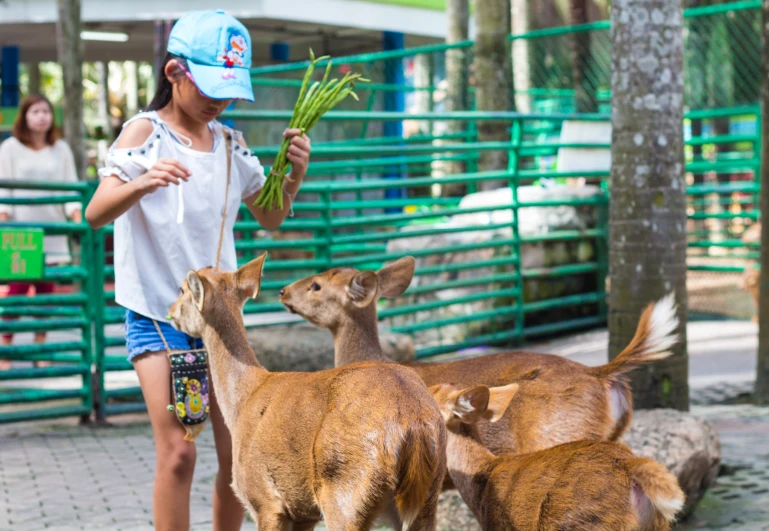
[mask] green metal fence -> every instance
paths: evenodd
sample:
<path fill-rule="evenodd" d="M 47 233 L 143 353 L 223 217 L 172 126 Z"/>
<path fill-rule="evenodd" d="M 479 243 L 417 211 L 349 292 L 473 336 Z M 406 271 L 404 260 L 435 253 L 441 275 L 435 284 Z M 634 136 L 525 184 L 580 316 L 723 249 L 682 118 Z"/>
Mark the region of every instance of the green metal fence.
<path fill-rule="evenodd" d="M 86 223 L 43 223 L 3 222 L 4 228 L 32 228 L 43 229 L 46 235 L 65 235 L 78 240 L 81 252 L 74 254 L 74 264 L 61 266 L 46 266 L 41 280 L 55 282 L 73 288 L 67 292 L 33 296 L 9 296 L 0 298 L 0 334 L 13 334 L 18 343 L 18 336 L 30 333 L 48 333 L 46 341 L 41 343 L 27 342 L 0 346 L 0 359 L 51 362 L 52 366 L 11 368 L 0 372 L 0 423 L 71 416 L 89 417 L 93 407 L 92 364 L 95 358 L 92 341 L 95 301 L 102 288 L 93 282 L 92 265 L 98 259 L 98 250 L 94 244 L 94 233 Z M 13 205 L 27 205 L 62 204 L 66 202 L 79 202 L 84 207 L 90 198 L 92 186 L 88 183 L 25 183 L 10 181 L 0 181 L 0 188 L 11 191 L 10 197 L 0 197 L 0 204 Z"/>

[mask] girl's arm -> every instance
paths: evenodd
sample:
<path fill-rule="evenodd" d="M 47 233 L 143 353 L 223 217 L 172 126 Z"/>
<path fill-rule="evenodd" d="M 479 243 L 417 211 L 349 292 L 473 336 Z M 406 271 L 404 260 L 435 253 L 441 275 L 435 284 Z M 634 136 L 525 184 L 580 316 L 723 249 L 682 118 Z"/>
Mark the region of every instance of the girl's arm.
<path fill-rule="evenodd" d="M 293 167 L 284 183 L 283 190 L 283 209 L 267 211 L 254 205 L 260 191 L 245 199 L 246 204 L 252 214 L 262 227 L 268 230 L 274 230 L 278 228 L 289 214 L 294 200 L 307 171 L 311 148 L 311 140 L 298 129 L 288 129 L 283 136 L 293 137 L 287 154 L 287 158 Z M 240 144 L 247 148 L 245 141 L 241 139 Z"/>
<path fill-rule="evenodd" d="M 91 227 L 98 229 L 112 222 L 138 202 L 143 196 L 153 192 L 160 187 L 168 187 L 170 183 L 178 185 L 181 180 L 188 181 L 190 174 L 189 170 L 176 160 L 163 158 L 159 160 L 150 171 L 128 182 L 124 181 L 116 176 L 110 176 L 103 179 L 86 209 L 85 216 Z M 143 144 L 153 130 L 151 122 L 147 120 L 138 120 L 127 126 L 118 140 L 117 148 L 128 148 L 137 147 Z"/>

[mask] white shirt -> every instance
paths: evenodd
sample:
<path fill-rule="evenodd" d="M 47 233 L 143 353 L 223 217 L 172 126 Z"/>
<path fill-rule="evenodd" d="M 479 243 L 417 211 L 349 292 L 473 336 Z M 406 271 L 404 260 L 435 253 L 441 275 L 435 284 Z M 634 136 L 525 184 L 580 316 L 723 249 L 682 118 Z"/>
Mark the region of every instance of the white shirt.
<path fill-rule="evenodd" d="M 124 307 L 156 320 L 163 320 L 178 295 L 179 288 L 188 271 L 215 265 L 224 204 L 227 177 L 226 144 L 222 135 L 230 133 L 231 181 L 227 204 L 227 216 L 222 244 L 221 269 L 233 271 L 237 268 L 233 229 L 241 201 L 258 192 L 266 180 L 263 168 L 258 159 L 238 143 L 242 133 L 224 128 L 216 120 L 210 124 L 215 139 L 213 152 L 202 152 L 188 148 L 155 111 L 139 114 L 126 123 L 142 118 L 152 120 L 154 127 L 152 133 L 140 147 L 118 148 L 113 144 L 106 158 L 106 167 L 98 171 L 100 177 L 115 176 L 127 182 L 142 175 L 161 158 L 177 159 L 191 171 L 190 179 L 179 186 L 171 185 L 146 195 L 114 222 L 116 302 Z M 182 211 L 184 220 L 177 223 Z"/>
<path fill-rule="evenodd" d="M 63 140 L 57 140 L 53 146 L 47 146 L 40 150 L 34 150 L 26 146 L 13 136 L 0 144 L 0 179 L 32 181 L 76 182 L 77 178 L 73 155 L 68 145 Z M 0 212 L 9 214 L 11 220 L 23 222 L 62 222 L 83 206 L 78 201 L 64 204 L 30 205 L 8 205 L 0 204 Z M 46 236 L 44 240 L 45 264 L 59 264 L 72 262 L 67 236 Z M 0 197 L 21 197 L 28 198 L 67 194 L 68 192 L 36 190 L 16 190 L 0 189 Z"/>

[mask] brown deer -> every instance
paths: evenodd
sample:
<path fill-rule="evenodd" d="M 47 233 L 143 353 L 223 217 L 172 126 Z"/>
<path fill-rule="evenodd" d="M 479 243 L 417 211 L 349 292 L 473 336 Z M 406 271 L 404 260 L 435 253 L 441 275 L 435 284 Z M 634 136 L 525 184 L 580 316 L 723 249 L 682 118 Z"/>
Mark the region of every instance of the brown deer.
<path fill-rule="evenodd" d="M 510 451 L 526 453 L 581 439 L 617 440 L 629 425 L 632 415 L 632 396 L 624 374 L 646 363 L 670 356 L 669 349 L 675 344 L 678 321 L 672 296 L 668 296 L 647 308 L 641 317 L 635 337 L 617 357 L 606 365 L 591 367 L 554 355 L 529 352 L 508 352 L 443 363 L 408 362 L 403 364 L 415 370 L 428 386 L 443 383 L 451 383 L 464 386 L 478 385 L 497 386 L 517 381 L 521 388 L 504 418 L 494 425 L 482 421 L 478 427 L 483 444 L 495 454 Z M 390 361 L 382 352 L 379 341 L 375 301 L 381 296 L 393 298 L 404 294 L 414 274 L 415 260 L 407 256 L 375 272 L 344 268 L 336 269 L 298 281 L 281 290 L 281 300 L 288 310 L 300 315 L 313 324 L 331 330 L 335 344 L 335 365 L 339 367 L 366 360 L 384 362 Z"/>
<path fill-rule="evenodd" d="M 464 390 L 448 384 L 437 385 L 430 388 L 440 408 L 448 429 L 448 467 L 451 478 L 461 496 L 485 530 L 499 530 L 642 531 L 666 531 L 683 505 L 685 497 L 673 475 L 662 465 L 650 459 L 638 458 L 625 445 L 607 441 L 577 441 L 526 454 L 495 456 L 478 441 L 476 424 L 481 418 L 493 423 L 502 417 L 518 390 L 518 383 L 501 387 L 475 386 Z"/>
<path fill-rule="evenodd" d="M 262 367 L 249 344 L 241 312 L 246 300 L 258 297 L 265 254 L 232 273 L 210 268 L 189 272 L 169 313 L 175 327 L 189 335 L 202 338 L 208 350 L 211 374 L 222 413 L 233 439 L 233 489 L 254 518 L 260 531 L 312 529 L 323 516 L 330 530 L 368 530 L 380 515 L 396 529 L 434 530 L 438 498 L 445 473 L 446 431 L 436 404 L 424 384 L 413 371 L 396 365 L 366 362 L 314 373 L 271 373 Z"/>

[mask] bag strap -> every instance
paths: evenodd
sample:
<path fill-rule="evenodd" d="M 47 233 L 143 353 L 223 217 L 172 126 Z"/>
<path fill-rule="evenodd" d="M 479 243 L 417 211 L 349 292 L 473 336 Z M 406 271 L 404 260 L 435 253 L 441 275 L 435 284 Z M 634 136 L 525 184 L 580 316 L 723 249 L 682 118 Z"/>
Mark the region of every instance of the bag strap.
<path fill-rule="evenodd" d="M 223 240 L 226 223 L 228 198 L 231 179 L 231 163 L 232 155 L 230 143 L 232 139 L 232 134 L 231 130 L 223 128 L 227 164 L 226 183 L 224 207 L 223 209 L 218 246 L 217 251 L 216 263 L 215 267 L 218 269 L 220 265 Z"/>
<path fill-rule="evenodd" d="M 228 196 L 231 182 L 231 164 L 232 154 L 231 149 L 232 131 L 228 128 L 222 127 L 225 145 L 226 159 L 227 163 L 226 178 L 225 198 L 218 244 L 216 262 L 216 268 L 219 268 L 221 260 L 221 255 L 223 243 L 224 232 L 226 225 Z M 151 319 L 162 341 L 167 354 L 170 356 L 172 352 L 157 321 L 153 319 Z"/>

